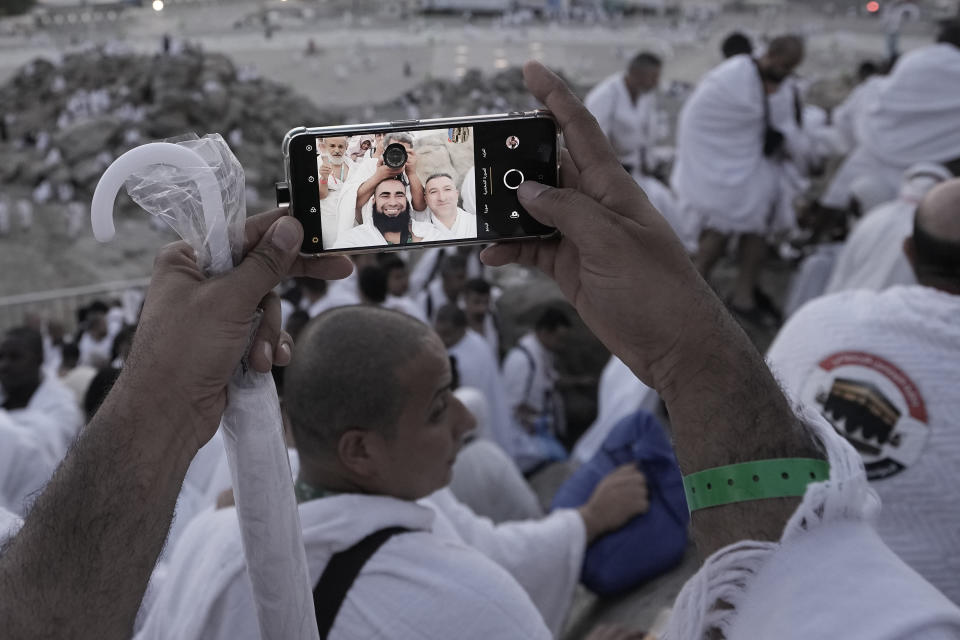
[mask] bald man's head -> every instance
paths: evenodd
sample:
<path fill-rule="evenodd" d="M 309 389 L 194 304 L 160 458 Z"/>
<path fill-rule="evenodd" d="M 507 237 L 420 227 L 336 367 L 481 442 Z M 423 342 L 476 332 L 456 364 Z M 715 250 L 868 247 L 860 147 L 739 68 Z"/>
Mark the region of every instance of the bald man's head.
<path fill-rule="evenodd" d="M 408 315 L 376 307 L 356 306 L 334 309 L 318 316 L 302 332 L 291 363 L 285 372 L 284 406 L 289 417 L 298 449 L 303 457 L 334 453 L 340 436 L 350 429 L 376 430 L 388 436 L 404 407 L 409 381 L 401 379 L 396 372 L 418 355 L 427 341 L 440 341 L 429 327 Z"/>
<path fill-rule="evenodd" d="M 905 249 L 920 283 L 960 294 L 960 177 L 937 185 L 924 197 L 915 214 L 913 236 L 906 242 Z"/>

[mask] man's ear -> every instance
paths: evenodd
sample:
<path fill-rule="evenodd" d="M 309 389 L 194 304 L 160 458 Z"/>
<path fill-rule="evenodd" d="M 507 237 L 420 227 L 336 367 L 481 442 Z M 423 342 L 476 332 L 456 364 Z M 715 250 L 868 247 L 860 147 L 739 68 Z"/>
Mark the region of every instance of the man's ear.
<path fill-rule="evenodd" d="M 371 441 L 378 435 L 373 431 L 353 428 L 346 431 L 340 437 L 337 450 L 340 463 L 349 471 L 362 479 L 372 478 L 376 476 L 377 468 L 376 454 L 377 450 L 376 443 Z"/>

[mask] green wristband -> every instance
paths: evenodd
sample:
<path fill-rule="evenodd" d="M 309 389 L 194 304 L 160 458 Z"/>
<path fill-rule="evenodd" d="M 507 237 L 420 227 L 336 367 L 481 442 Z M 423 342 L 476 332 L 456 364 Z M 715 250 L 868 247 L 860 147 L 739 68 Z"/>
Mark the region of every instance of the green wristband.
<path fill-rule="evenodd" d="M 803 496 L 809 483 L 824 481 L 829 477 L 829 465 L 825 460 L 804 458 L 785 458 L 755 461 L 712 468 L 684 476 L 683 481 L 689 511 L 744 501 L 771 498 Z"/>

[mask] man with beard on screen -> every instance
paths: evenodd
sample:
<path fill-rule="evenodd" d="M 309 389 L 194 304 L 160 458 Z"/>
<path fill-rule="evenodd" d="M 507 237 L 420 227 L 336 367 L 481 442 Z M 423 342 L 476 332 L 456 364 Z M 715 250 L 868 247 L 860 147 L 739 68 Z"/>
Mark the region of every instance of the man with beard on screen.
<path fill-rule="evenodd" d="M 394 177 L 380 181 L 374 190 L 372 223 L 365 223 L 352 228 L 340 234 L 331 248 L 335 249 L 374 246 L 416 243 L 439 238 L 427 237 L 415 236 L 411 229 L 411 210 L 406 194 L 406 185 L 399 179 Z"/>

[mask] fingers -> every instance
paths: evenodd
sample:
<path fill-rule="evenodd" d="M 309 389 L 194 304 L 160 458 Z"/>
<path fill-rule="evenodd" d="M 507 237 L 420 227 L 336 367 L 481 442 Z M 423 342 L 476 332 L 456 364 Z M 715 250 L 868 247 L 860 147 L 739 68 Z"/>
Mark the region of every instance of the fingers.
<path fill-rule="evenodd" d="M 273 365 L 284 366 L 290 362 L 292 339 L 281 328 L 282 318 L 281 303 L 278 295 L 271 291 L 261 300 L 260 307 L 262 311 L 261 320 L 251 346 L 248 362 L 257 371 L 264 373 L 269 371 Z"/>
<path fill-rule="evenodd" d="M 287 209 L 277 208 L 266 212 L 249 217 L 245 221 L 243 254 L 245 254 L 258 244 L 264 234 L 275 221 L 288 213 Z"/>
<path fill-rule="evenodd" d="M 343 256 L 334 256 L 312 257 L 297 256 L 286 275 L 293 277 L 302 276 L 328 280 L 339 279 L 346 277 L 352 272 L 353 264 L 349 259 Z M 288 216 L 288 210 L 279 208 L 247 218 L 245 225 L 245 242 L 244 251 L 245 255 L 263 239 L 264 235 L 277 220 L 286 216 L 295 221 L 292 216 Z M 298 220 L 295 225 L 300 226 Z"/>
<path fill-rule="evenodd" d="M 580 177 L 579 171 L 573 161 L 568 150 L 564 148 L 561 151 L 561 159 L 560 174 L 561 186 L 565 188 L 577 189 L 579 187 Z"/>
<path fill-rule="evenodd" d="M 581 102 L 558 76 L 537 61 L 529 61 L 524 65 L 523 72 L 525 82 L 529 91 L 550 110 L 559 123 L 571 154 L 581 172 L 585 167 L 600 165 L 607 169 L 619 164 L 602 131 L 594 118 Z"/>
<path fill-rule="evenodd" d="M 269 225 L 259 242 L 246 255 L 241 263 L 231 272 L 211 283 L 215 287 L 228 289 L 230 293 L 222 299 L 234 298 L 240 305 L 239 312 L 251 312 L 258 303 L 281 281 L 286 277 L 297 258 L 302 239 L 302 227 L 296 219 L 290 216 L 281 215 L 276 221 Z M 255 225 L 263 225 L 258 219 Z"/>
<path fill-rule="evenodd" d="M 564 236 L 569 237 L 580 250 L 588 249 L 599 243 L 610 242 L 602 231 L 621 217 L 600 204 L 586 194 L 573 189 L 550 187 L 536 182 L 525 181 L 518 190 L 519 200 L 526 210 L 539 222 L 557 228 Z"/>

